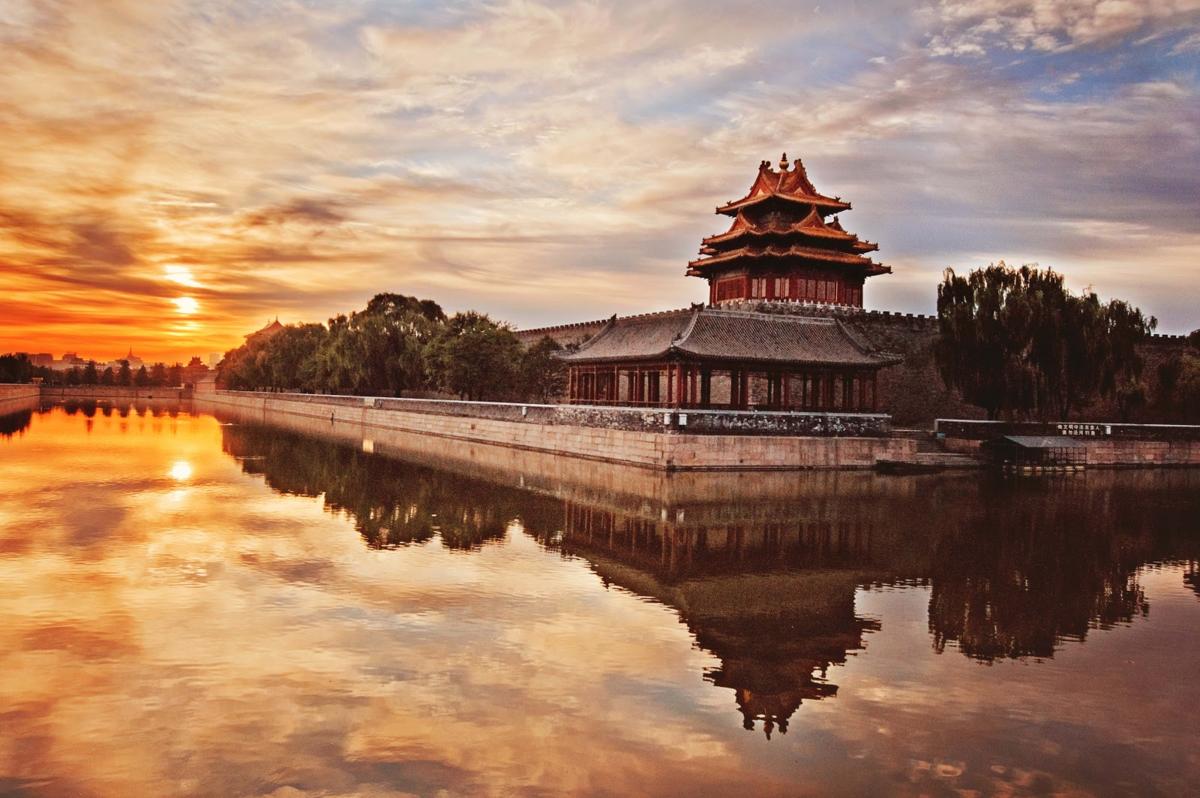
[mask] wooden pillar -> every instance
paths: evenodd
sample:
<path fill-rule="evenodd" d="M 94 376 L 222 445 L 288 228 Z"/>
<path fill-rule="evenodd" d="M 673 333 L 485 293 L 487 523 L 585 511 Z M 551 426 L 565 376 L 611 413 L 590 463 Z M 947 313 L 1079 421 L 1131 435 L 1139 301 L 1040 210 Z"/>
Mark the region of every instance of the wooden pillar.
<path fill-rule="evenodd" d="M 711 387 L 712 369 L 702 369 L 700 372 L 700 405 L 705 408 L 711 407 Z"/>
<path fill-rule="evenodd" d="M 790 408 L 790 372 L 786 371 L 781 374 L 782 406 L 785 409 Z"/>
<path fill-rule="evenodd" d="M 878 373 L 872 373 L 871 378 L 871 382 L 872 412 L 878 412 L 877 374 Z"/>

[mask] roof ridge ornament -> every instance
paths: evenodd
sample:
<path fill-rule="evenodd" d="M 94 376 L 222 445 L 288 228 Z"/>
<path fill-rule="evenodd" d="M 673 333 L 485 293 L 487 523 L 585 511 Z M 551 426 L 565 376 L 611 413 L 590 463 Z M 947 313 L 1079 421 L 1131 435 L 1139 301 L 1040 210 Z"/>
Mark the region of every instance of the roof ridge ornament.
<path fill-rule="evenodd" d="M 780 171 L 787 172 L 789 168 L 789 162 L 786 155 L 786 152 L 784 152 L 781 157 L 779 165 Z"/>

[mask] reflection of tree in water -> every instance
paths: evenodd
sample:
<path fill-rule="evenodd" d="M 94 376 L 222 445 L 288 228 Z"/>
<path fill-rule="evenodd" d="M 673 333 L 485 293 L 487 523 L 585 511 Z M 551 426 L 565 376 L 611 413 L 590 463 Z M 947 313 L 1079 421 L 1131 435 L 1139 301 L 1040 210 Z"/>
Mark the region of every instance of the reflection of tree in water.
<path fill-rule="evenodd" d="M 160 418 L 178 418 L 180 411 L 179 402 L 168 402 L 152 404 L 130 400 L 113 402 L 90 399 L 68 399 L 62 401 L 61 406 L 65 414 L 69 416 L 82 415 L 87 418 L 94 418 L 98 413 L 107 418 L 115 414 L 122 418 L 133 416 Z"/>
<path fill-rule="evenodd" d="M 1184 577 L 1184 583 L 1200 596 L 1200 563 L 1194 560 L 1187 563 L 1187 570 Z"/>
<path fill-rule="evenodd" d="M 933 559 L 929 624 L 938 652 L 953 642 L 965 655 L 988 662 L 998 658 L 1051 657 L 1062 640 L 1084 640 L 1089 630 L 1125 623 L 1150 611 L 1135 570 L 1154 554 L 1155 542 L 1144 517 L 1139 519 L 1117 509 L 1109 492 L 1089 489 L 1082 481 L 1063 480 L 1006 486 L 994 495 L 981 497 L 989 510 L 957 528 L 947 529 Z"/>
<path fill-rule="evenodd" d="M 529 524 L 537 510 L 538 499 L 520 492 L 380 456 L 367 454 L 352 446 L 320 440 L 276 428 L 241 425 L 223 426 L 223 450 L 241 460 L 243 472 L 263 475 L 268 485 L 279 492 L 310 497 L 323 497 L 326 508 L 349 516 L 370 547 L 382 549 L 427 542 L 437 533 L 443 545 L 450 549 L 475 550 L 487 543 L 503 539 L 510 523 L 518 518 Z"/>
<path fill-rule="evenodd" d="M 29 428 L 32 422 L 33 410 L 27 409 L 0 416 L 0 437 L 6 438 L 10 438 L 20 433 Z"/>
<path fill-rule="evenodd" d="M 513 518 L 547 548 L 584 559 L 604 581 L 674 608 L 699 645 L 720 660 L 704 677 L 719 687 L 731 689 L 746 728 L 785 732 L 801 704 L 837 694 L 828 671 L 865 647 L 866 634 L 879 624 L 855 614 L 855 592 L 864 585 L 901 582 L 931 585 L 929 627 L 939 653 L 950 644 L 973 658 L 1050 657 L 1064 639 L 1082 640 L 1090 630 L 1126 622 L 1149 609 L 1136 570 L 1148 560 L 1198 559 L 1194 542 L 1200 473 L 1090 474 L 1083 478 L 1016 481 L 969 476 L 895 482 L 890 493 L 871 481 L 854 480 L 777 499 L 742 501 L 733 496 L 663 509 L 654 501 L 600 507 L 604 497 L 567 501 L 362 452 L 357 448 L 262 426 L 224 427 L 224 449 L 280 492 L 324 498 L 327 508 L 350 515 L 369 546 L 383 548 L 426 542 L 439 532 L 446 547 L 471 550 L 502 538 Z M 1197 588 L 1197 565 L 1188 568 L 1188 583 Z"/>

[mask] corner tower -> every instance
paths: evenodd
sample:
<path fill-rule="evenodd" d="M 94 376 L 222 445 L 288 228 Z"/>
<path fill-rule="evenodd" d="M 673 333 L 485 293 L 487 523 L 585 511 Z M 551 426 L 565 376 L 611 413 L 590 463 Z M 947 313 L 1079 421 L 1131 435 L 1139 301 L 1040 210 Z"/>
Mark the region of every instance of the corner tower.
<path fill-rule="evenodd" d="M 758 175 L 746 197 L 716 209 L 716 213 L 734 218 L 728 232 L 703 239 L 699 259 L 689 262 L 687 275 L 705 278 L 710 286 L 709 303 L 715 305 L 744 300 L 762 300 L 808 302 L 863 307 L 863 285 L 867 277 L 891 272 L 891 268 L 872 261 L 866 254 L 879 247 L 843 230 L 836 214 L 852 209 L 850 203 L 817 193 L 799 158 L 789 166 L 785 153 L 776 172 L 766 160 L 760 164 Z"/>

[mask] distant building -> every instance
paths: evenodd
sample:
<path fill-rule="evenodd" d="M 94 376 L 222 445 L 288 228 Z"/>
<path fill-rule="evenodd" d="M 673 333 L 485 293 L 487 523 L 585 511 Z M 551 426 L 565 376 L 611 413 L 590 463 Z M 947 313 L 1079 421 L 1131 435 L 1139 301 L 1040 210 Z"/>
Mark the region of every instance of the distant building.
<path fill-rule="evenodd" d="M 262 328 L 245 336 L 247 344 L 268 340 L 285 327 L 279 321 L 277 316 L 274 321 L 269 323 Z"/>
<path fill-rule="evenodd" d="M 51 360 L 50 367 L 59 371 L 68 371 L 76 367 L 81 368 L 85 367 L 88 361 L 78 356 L 77 352 L 66 352 L 60 360 L 56 361 Z"/>
<path fill-rule="evenodd" d="M 31 364 L 36 367 L 52 367 L 54 363 L 54 358 L 52 354 L 48 353 L 39 353 L 35 354 L 26 354 Z"/>
<path fill-rule="evenodd" d="M 208 374 L 210 370 L 209 366 L 204 363 L 199 356 L 193 356 L 183 370 L 183 382 L 186 384 L 195 384 L 203 379 Z"/>

